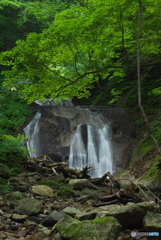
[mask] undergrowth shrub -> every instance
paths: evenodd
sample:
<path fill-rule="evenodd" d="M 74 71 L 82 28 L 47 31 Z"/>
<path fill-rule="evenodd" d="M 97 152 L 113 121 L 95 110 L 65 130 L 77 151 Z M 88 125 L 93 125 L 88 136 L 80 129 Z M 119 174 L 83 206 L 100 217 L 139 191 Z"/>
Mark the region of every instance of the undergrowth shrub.
<path fill-rule="evenodd" d="M 19 134 L 17 137 L 14 137 L 10 135 L 1 135 L 0 138 L 0 162 L 8 166 L 13 175 L 15 175 L 21 172 L 21 168 L 22 163 L 26 158 L 28 155 L 28 149 L 22 145 L 24 140 L 28 137 L 26 137 L 24 136 Z"/>

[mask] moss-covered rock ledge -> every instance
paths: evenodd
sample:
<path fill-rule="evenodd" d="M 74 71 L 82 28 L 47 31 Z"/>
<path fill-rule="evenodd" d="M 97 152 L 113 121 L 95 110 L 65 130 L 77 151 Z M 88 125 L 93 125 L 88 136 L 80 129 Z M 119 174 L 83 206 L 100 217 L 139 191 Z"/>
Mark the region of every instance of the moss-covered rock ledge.
<path fill-rule="evenodd" d="M 105 217 L 96 219 L 92 221 L 90 220 L 79 221 L 70 217 L 65 217 L 57 222 L 54 228 L 56 229 L 63 238 L 73 240 L 85 240 L 83 239 L 89 240 L 93 239 L 94 240 L 100 240 L 100 236 L 102 240 L 108 240 L 106 239 L 112 240 L 116 240 L 122 228 L 118 221 L 113 217 Z"/>

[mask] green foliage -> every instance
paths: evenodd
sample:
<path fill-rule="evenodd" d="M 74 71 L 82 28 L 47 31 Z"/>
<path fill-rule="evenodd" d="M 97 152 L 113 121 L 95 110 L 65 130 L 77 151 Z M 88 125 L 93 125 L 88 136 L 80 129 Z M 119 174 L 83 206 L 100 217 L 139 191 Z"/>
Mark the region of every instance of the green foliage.
<path fill-rule="evenodd" d="M 64 8 L 57 14 L 52 24 L 40 34 L 33 33 L 28 35 L 26 41 L 17 41 L 17 46 L 10 51 L 6 52 L 1 55 L 1 63 L 10 67 L 10 69 L 3 72 L 5 76 L 5 85 L 16 88 L 19 93 L 30 102 L 39 99 L 43 100 L 47 95 L 51 98 L 61 97 L 60 98 L 75 96 L 82 98 L 90 96 L 90 90 L 99 79 L 110 82 L 114 81 L 115 85 L 108 90 L 111 99 L 109 103 L 114 104 L 129 86 L 128 80 L 125 87 L 123 83 L 130 67 L 135 67 L 136 72 L 136 63 L 134 59 L 136 52 L 136 38 L 137 30 L 136 17 L 138 9 L 138 2 L 122 1 L 116 1 L 112 0 L 108 4 L 101 0 L 95 2 L 91 0 L 84 4 L 79 6 L 76 4 L 71 8 L 64 10 Z M 161 20 L 159 16 L 159 10 L 153 6 L 152 1 L 142 1 L 143 9 L 143 18 L 147 21 L 143 21 L 142 31 L 144 36 L 141 40 L 142 62 L 146 60 L 150 61 L 152 55 L 160 54 L 160 45 L 161 39 L 158 33 Z M 42 19 L 51 6 L 47 5 L 41 10 L 40 5 L 45 3 L 34 2 L 29 4 L 28 8 L 38 18 Z M 129 104 L 135 104 L 137 99 L 133 96 L 129 100 Z M 101 99 L 101 95 L 96 102 Z"/>
<path fill-rule="evenodd" d="M 42 2 L 40 1 L 25 1 L 21 0 L 17 1 L 13 0 L 0 0 L 0 27 L 1 31 L 0 40 L 0 51 L 5 51 L 10 49 L 15 46 L 15 42 L 19 39 L 24 39 L 29 33 L 34 32 L 41 33 L 44 28 L 49 27 L 50 23 L 52 22 L 54 18 L 56 13 L 66 8 L 67 7 L 65 3 L 63 4 L 57 5 L 55 1 L 49 1 L 47 0 Z"/>
<path fill-rule="evenodd" d="M 26 158 L 28 154 L 28 149 L 27 151 L 26 147 L 22 146 L 23 141 L 27 138 L 20 134 L 16 137 L 14 137 L 10 135 L 2 135 L 0 138 L 0 162 L 6 165 L 10 168 L 10 170 L 14 175 L 21 172 L 20 168 L 22 163 Z"/>
<path fill-rule="evenodd" d="M 27 117 L 31 112 L 29 109 L 28 104 L 18 95 L 16 91 L 12 91 L 4 87 L 0 87 L 0 110 L 1 108 L 0 115 L 0 134 L 11 134 L 15 132 L 25 121 Z"/>
<path fill-rule="evenodd" d="M 11 192 L 15 189 L 14 188 L 11 184 L 7 183 L 5 184 L 0 184 L 0 190 L 1 194 L 5 194 L 5 195 L 7 198 L 11 196 Z"/>
<path fill-rule="evenodd" d="M 135 125 L 137 126 L 141 126 L 146 123 L 145 122 L 145 121 L 141 119 L 136 119 L 134 122 Z"/>
<path fill-rule="evenodd" d="M 12 198 L 13 197 L 18 200 L 21 200 L 23 197 L 23 195 L 19 194 L 12 194 Z"/>

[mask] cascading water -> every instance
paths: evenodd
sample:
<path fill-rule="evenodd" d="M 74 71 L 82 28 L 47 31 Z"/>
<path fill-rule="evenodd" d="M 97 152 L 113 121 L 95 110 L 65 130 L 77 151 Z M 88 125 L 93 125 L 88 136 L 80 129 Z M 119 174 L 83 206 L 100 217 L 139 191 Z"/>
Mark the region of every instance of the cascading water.
<path fill-rule="evenodd" d="M 28 136 L 27 147 L 29 149 L 34 150 L 36 151 L 33 151 L 29 152 L 30 157 L 37 157 L 41 155 L 41 151 L 39 135 L 39 122 L 41 117 L 41 113 L 39 112 L 37 112 L 33 119 L 24 129 L 25 135 Z"/>
<path fill-rule="evenodd" d="M 90 174 L 93 177 L 100 177 L 108 171 L 112 173 L 113 171 L 113 166 L 111 142 L 110 141 L 111 134 L 111 130 L 110 126 L 106 123 L 102 116 L 103 115 L 97 115 L 99 116 L 92 114 L 94 115 L 89 115 L 89 116 L 87 121 L 86 130 L 84 125 L 78 125 L 74 136 L 72 142 L 70 149 L 69 162 L 69 167 L 74 168 L 81 170 L 86 166 L 91 167 L 96 170 L 91 171 Z M 86 131 L 86 142 L 84 137 L 83 136 L 85 133 L 84 131 Z"/>

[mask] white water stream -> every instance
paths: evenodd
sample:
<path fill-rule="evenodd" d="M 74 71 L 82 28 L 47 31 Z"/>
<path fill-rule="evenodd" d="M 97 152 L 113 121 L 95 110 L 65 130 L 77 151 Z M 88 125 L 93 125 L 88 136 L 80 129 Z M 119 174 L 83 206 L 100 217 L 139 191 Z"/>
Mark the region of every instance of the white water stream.
<path fill-rule="evenodd" d="M 111 138 L 111 129 L 109 125 L 107 125 L 102 117 L 102 115 L 90 115 L 88 121 L 89 122 L 86 127 L 87 135 L 86 143 L 84 142 L 83 135 L 84 128 L 83 125 L 78 125 L 70 147 L 69 163 L 69 167 L 74 168 L 81 170 L 86 166 L 90 167 L 95 170 L 91 171 L 90 174 L 93 177 L 101 177 L 108 171 L 112 173 L 113 171 L 113 162 L 111 142 L 110 140 Z"/>
<path fill-rule="evenodd" d="M 37 112 L 32 121 L 24 128 L 25 136 L 28 136 L 27 147 L 29 149 L 34 150 L 36 151 L 33 151 L 29 152 L 31 158 L 32 157 L 37 157 L 41 155 L 41 151 L 39 135 L 39 122 L 41 117 L 41 113 L 39 112 Z"/>

